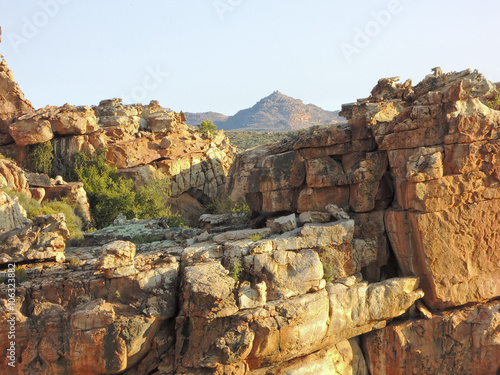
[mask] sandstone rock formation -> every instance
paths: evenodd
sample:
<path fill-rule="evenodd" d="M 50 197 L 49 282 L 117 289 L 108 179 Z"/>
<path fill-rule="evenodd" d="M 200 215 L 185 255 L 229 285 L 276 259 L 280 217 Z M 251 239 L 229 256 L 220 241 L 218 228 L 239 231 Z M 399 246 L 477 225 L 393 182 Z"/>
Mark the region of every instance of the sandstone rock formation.
<path fill-rule="evenodd" d="M 24 98 L 4 60 L 1 61 L 0 73 L 0 153 L 16 161 L 19 166 L 24 167 L 28 164 L 28 154 L 34 145 L 50 141 L 54 150 L 54 173 L 64 175 L 73 160 L 73 155 L 79 151 L 93 151 L 107 148 L 106 158 L 110 164 L 117 167 L 122 177 L 134 179 L 136 186 L 141 186 L 156 175 L 156 169 L 171 177 L 172 203 L 175 212 L 184 212 L 183 203 L 190 201 L 191 210 L 197 209 L 198 217 L 202 209 L 195 201 L 206 203 L 223 191 L 227 174 L 232 161 L 234 149 L 222 131 L 213 136 L 203 136 L 193 128 L 184 124 L 185 117 L 181 114 L 165 109 L 159 105 L 158 101 L 153 101 L 148 105 L 123 105 L 120 99 L 102 100 L 99 105 L 92 108 L 85 106 L 76 107 L 66 104 L 60 107 L 49 106 L 36 110 Z"/>
<path fill-rule="evenodd" d="M 226 236 L 188 245 L 191 240 L 183 228 L 155 229 L 157 235 L 162 232 L 164 240 L 140 245 L 112 238 L 113 233 L 120 237 L 118 228 L 111 227 L 91 234 L 96 238 L 107 238 L 105 245 L 71 250 L 67 255 L 68 264 L 44 263 L 51 266 L 44 268 L 35 262 L 27 264 L 27 280 L 19 282 L 16 312 L 18 316 L 16 345 L 22 362 L 16 362 L 16 373 L 72 373 L 112 374 L 124 371 L 128 374 L 144 374 L 154 370 L 166 374 L 200 374 L 209 373 L 262 374 L 270 372 L 302 371 L 311 360 L 326 373 L 332 368 L 352 369 L 366 374 L 366 365 L 356 338 L 360 334 L 384 327 L 388 320 L 404 313 L 423 293 L 418 286 L 418 278 L 395 278 L 368 284 L 358 272 L 362 263 L 374 258 L 369 254 L 358 254 L 353 266 L 347 261 L 343 271 L 335 274 L 328 284 L 324 278 L 325 265 L 349 256 L 349 249 L 342 255 L 335 246 L 352 245 L 354 224 L 353 220 L 307 225 L 282 234 L 273 234 L 266 228 L 258 230 L 263 235 L 259 241 L 248 240 L 249 231 L 222 233 Z M 2 321 L 7 318 L 7 305 L 2 305 Z M 153 228 L 157 222 L 148 221 L 144 227 Z M 1 324 L 0 333 L 5 335 L 7 324 Z M 0 366 L 4 365 L 5 358 L 0 358 Z M 4 350 L 5 341 L 1 341 L 0 348 Z M 64 279 L 64 288 L 57 287 Z"/>
<path fill-rule="evenodd" d="M 431 75 L 413 88 L 408 83 L 399 84 L 392 80 L 381 80 L 372 92 L 372 96 L 353 105 L 345 106 L 343 112 L 355 134 L 371 129 L 380 150 L 387 150 L 395 191 L 395 204 L 385 215 L 386 228 L 394 250 L 404 274 L 421 276 L 426 295 L 425 299 L 433 308 L 444 308 L 474 302 L 485 302 L 500 295 L 500 238 L 498 234 L 500 230 L 500 184 L 499 163 L 500 113 L 484 105 L 495 94 L 497 88 L 476 71 L 468 71 L 447 74 L 436 77 Z"/>
<path fill-rule="evenodd" d="M 68 233 L 63 214 L 40 216 L 27 223 L 15 199 L 0 191 L 0 268 L 6 269 L 8 263 L 20 263 L 27 275 L 17 272 L 14 298 L 5 287 L 0 289 L 0 352 L 8 352 L 9 316 L 16 314 L 16 339 L 15 374 L 188 374 L 192 375 L 345 374 L 495 374 L 499 372 L 500 272 L 500 211 L 500 113 L 484 104 L 497 94 L 496 87 L 475 71 L 429 75 L 417 86 L 393 78 L 381 79 L 368 98 L 342 108 L 349 123 L 303 130 L 296 139 L 238 154 L 226 185 L 233 200 L 245 199 L 254 212 L 251 226 L 240 226 L 246 215 L 202 216 L 203 230 L 163 227 L 161 219 L 143 221 L 118 218 L 113 226 L 85 235 L 85 247 L 66 248 Z M 32 111 L 10 76 L 0 71 L 0 118 L 11 135 L 1 137 L 0 152 L 22 163 L 33 144 L 49 139 L 55 148 L 56 168 L 63 169 L 76 151 L 107 148 L 107 160 L 139 186 L 155 175 L 157 167 L 172 176 L 172 192 L 180 204 L 205 200 L 221 192 L 233 153 L 223 133 L 204 137 L 183 124 L 183 116 L 162 108 L 158 103 L 124 106 L 119 99 L 105 100 L 97 108 L 62 106 Z M 43 200 L 62 196 L 84 207 L 87 203 L 81 184 L 70 184 L 41 175 L 26 175 L 13 161 L 0 158 L 0 186 Z M 6 367 L 7 356 L 1 355 L 0 368 Z"/>
<path fill-rule="evenodd" d="M 22 114 L 33 109 L 31 103 L 25 99 L 24 95 L 15 81 L 12 71 L 8 67 L 2 55 L 0 55 L 0 145 L 8 144 L 13 141 L 9 133 L 9 127 L 16 118 Z"/>
<path fill-rule="evenodd" d="M 277 215 L 298 212 L 305 222 L 321 221 L 318 212 L 336 216 L 337 223 L 354 221 L 349 251 L 342 253 L 342 243 L 334 254 L 350 254 L 351 258 L 321 259 L 322 263 L 331 266 L 333 280 L 346 272 L 360 269 L 368 280 L 375 281 L 397 274 L 420 277 L 425 303 L 416 305 L 420 314 L 430 320 L 413 320 L 393 325 L 369 335 L 363 342 L 363 352 L 371 374 L 434 373 L 495 374 L 498 368 L 498 342 L 493 339 L 498 331 L 499 312 L 494 300 L 500 297 L 499 219 L 500 215 L 499 112 L 485 105 L 497 94 L 497 88 L 476 71 L 467 71 L 428 76 L 415 87 L 410 81 L 398 84 L 398 78 L 381 79 L 369 97 L 344 106 L 341 114 L 349 120 L 348 124 L 314 128 L 301 132 L 295 140 L 250 150 L 237 156 L 231 170 L 228 188 L 233 200 L 245 198 L 253 211 Z M 387 238 L 397 261 L 397 265 L 387 251 Z M 439 312 L 451 308 L 456 310 Z"/>
<path fill-rule="evenodd" d="M 500 348 L 498 337 L 500 330 L 500 305 L 497 301 L 445 312 L 430 319 L 413 320 L 389 326 L 379 331 L 366 335 L 363 346 L 370 372 L 374 374 L 410 373 L 416 369 L 425 374 L 497 374 L 499 368 Z"/>
<path fill-rule="evenodd" d="M 69 239 L 69 234 L 63 214 L 39 216 L 34 219 L 32 223 L 17 227 L 0 234 L 0 264 L 39 260 L 54 260 L 58 262 L 64 261 L 65 240 Z"/>

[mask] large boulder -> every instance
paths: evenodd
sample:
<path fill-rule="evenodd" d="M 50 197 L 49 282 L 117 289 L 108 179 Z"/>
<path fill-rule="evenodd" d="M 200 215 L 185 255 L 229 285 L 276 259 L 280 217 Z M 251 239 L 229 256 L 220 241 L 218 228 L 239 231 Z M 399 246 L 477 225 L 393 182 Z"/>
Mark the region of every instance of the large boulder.
<path fill-rule="evenodd" d="M 5 231 L 9 231 L 12 229 L 26 225 L 29 221 L 26 216 L 26 212 L 19 204 L 17 197 L 11 197 L 4 192 L 0 190 L 0 233 Z"/>

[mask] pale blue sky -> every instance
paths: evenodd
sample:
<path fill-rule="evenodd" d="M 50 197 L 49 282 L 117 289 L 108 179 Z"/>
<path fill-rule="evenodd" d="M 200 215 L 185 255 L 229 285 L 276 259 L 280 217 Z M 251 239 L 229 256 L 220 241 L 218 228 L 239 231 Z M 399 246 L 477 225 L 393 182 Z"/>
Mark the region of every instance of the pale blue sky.
<path fill-rule="evenodd" d="M 500 81 L 500 2 L 493 0 L 473 1 L 387 0 L 336 1 L 332 0 L 63 0 L 0 0 L 0 24 L 3 28 L 1 50 L 26 96 L 37 107 L 62 104 L 93 105 L 106 98 L 121 97 L 129 101 L 148 103 L 152 99 L 158 99 L 161 105 L 180 111 L 198 112 L 211 110 L 230 115 L 253 104 L 275 90 L 329 110 L 340 109 L 340 105 L 368 95 L 379 78 L 391 76 L 414 79 L 415 84 L 438 65 L 446 71 L 476 68 L 492 81 Z"/>

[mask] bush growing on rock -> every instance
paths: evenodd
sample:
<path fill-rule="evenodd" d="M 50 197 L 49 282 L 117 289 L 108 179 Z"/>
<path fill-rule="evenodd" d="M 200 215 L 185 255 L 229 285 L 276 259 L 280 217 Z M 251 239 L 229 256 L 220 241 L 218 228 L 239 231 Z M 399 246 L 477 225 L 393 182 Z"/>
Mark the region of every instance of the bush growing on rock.
<path fill-rule="evenodd" d="M 50 141 L 46 142 L 29 146 L 27 158 L 27 169 L 35 173 L 42 173 L 51 176 L 53 175 L 53 170 L 54 152 L 53 147 Z"/>
<path fill-rule="evenodd" d="M 500 93 L 498 93 L 495 98 L 494 100 L 490 101 L 487 103 L 488 107 L 493 108 L 491 109 L 499 110 L 500 108 Z"/>
<path fill-rule="evenodd" d="M 83 238 L 82 228 L 83 224 L 81 219 L 76 212 L 79 208 L 79 206 L 71 205 L 64 199 L 61 201 L 45 201 L 40 203 L 34 199 L 30 198 L 23 193 L 12 191 L 7 189 L 3 189 L 9 196 L 17 196 L 20 204 L 25 210 L 29 219 L 33 220 L 36 216 L 45 215 L 51 215 L 61 213 L 65 214 L 66 224 L 70 233 L 69 244 L 78 244 Z"/>
<path fill-rule="evenodd" d="M 247 203 L 242 202 L 236 203 L 231 200 L 228 194 L 224 192 L 218 196 L 213 198 L 205 207 L 207 212 L 213 214 L 227 214 L 232 213 L 239 214 L 251 212 Z"/>
<path fill-rule="evenodd" d="M 106 163 L 105 150 L 102 150 L 92 153 L 84 151 L 75 154 L 74 173 L 78 180 L 84 183 L 84 187 L 87 193 L 92 214 L 97 228 L 102 228 L 111 225 L 114 219 L 121 213 L 125 214 L 129 220 L 134 216 L 134 212 L 135 194 L 133 190 L 133 181 L 122 179 L 118 174 L 117 170 Z"/>
<path fill-rule="evenodd" d="M 106 163 L 105 149 L 94 153 L 86 152 L 79 152 L 75 154 L 74 170 L 73 175 L 80 181 L 84 183 L 84 187 L 87 193 L 92 214 L 98 229 L 111 225 L 116 217 L 122 213 L 129 219 L 136 217 L 140 219 L 148 219 L 166 217 L 168 226 L 184 226 L 184 220 L 180 215 L 172 213 L 167 201 L 171 192 L 169 179 L 165 177 L 154 179 L 145 186 L 133 191 L 133 180 L 126 180 L 119 176 L 116 168 L 112 167 Z"/>
<path fill-rule="evenodd" d="M 196 126 L 198 127 L 198 131 L 203 135 L 206 136 L 210 135 L 213 136 L 216 134 L 217 130 L 216 124 L 215 126 L 212 122 L 213 121 L 205 120 L 203 121 L 202 121 L 200 125 Z"/>

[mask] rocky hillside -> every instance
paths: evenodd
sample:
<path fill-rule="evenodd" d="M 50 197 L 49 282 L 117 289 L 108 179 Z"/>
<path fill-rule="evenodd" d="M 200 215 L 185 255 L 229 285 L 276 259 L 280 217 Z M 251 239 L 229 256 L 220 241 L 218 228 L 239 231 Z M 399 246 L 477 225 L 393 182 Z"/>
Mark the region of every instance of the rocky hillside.
<path fill-rule="evenodd" d="M 326 111 L 317 106 L 310 104 L 305 104 L 300 100 L 292 98 L 283 94 L 277 91 L 257 102 L 253 107 L 241 110 L 234 115 L 228 117 L 214 112 L 200 113 L 186 113 L 187 124 L 197 125 L 204 120 L 211 120 L 219 129 L 229 130 L 252 131 L 280 131 L 295 130 L 310 127 L 314 125 L 322 125 L 336 123 L 342 120 L 337 111 Z"/>
<path fill-rule="evenodd" d="M 119 99 L 102 101 L 98 107 L 48 107 L 34 111 L 22 95 L 4 61 L 0 77 L 0 117 L 3 122 L 0 152 L 12 159 L 0 156 L 0 352 L 0 373 L 24 374 L 283 375 L 321 374 L 392 375 L 421 374 L 438 375 L 465 374 L 498 375 L 500 361 L 500 112 L 488 104 L 500 97 L 497 88 L 476 71 L 431 74 L 417 85 L 394 78 L 381 79 L 367 98 L 342 107 L 348 123 L 302 129 L 295 138 L 234 155 L 223 134 L 202 135 L 182 123 L 182 115 L 161 108 L 159 104 L 124 106 Z M 20 202 L 27 195 L 40 202 L 64 198 L 89 214 L 84 185 L 25 171 L 16 164 L 27 162 L 39 144 L 52 144 L 56 167 L 64 173 L 76 150 L 107 148 L 106 161 L 140 185 L 151 176 L 153 165 L 171 174 L 178 198 L 189 196 L 197 201 L 226 191 L 234 200 L 244 199 L 252 210 L 197 216 L 199 228 L 171 228 L 163 219 L 127 220 L 120 214 L 111 226 L 85 234 L 79 246 L 69 247 L 69 216 L 60 213 L 36 215 L 29 220 Z"/>
<path fill-rule="evenodd" d="M 0 154 L 12 159 L 22 168 L 28 167 L 36 146 L 49 142 L 53 151 L 53 175 L 66 175 L 76 152 L 106 149 L 107 162 L 118 169 L 119 173 L 125 178 L 133 179 L 137 186 L 142 186 L 156 176 L 159 170 L 171 178 L 172 204 L 175 210 L 191 218 L 197 219 L 202 210 L 202 204 L 219 195 L 224 189 L 226 176 L 232 161 L 234 148 L 221 130 L 216 134 L 202 134 L 184 123 L 183 115 L 162 108 L 156 100 L 147 105 L 123 105 L 120 99 L 103 100 L 95 107 L 65 105 L 60 107 L 49 106 L 36 110 L 25 99 L 5 61 L 0 62 Z"/>
<path fill-rule="evenodd" d="M 233 198 L 244 197 L 256 215 L 250 223 L 244 214 L 204 215 L 199 219 L 202 229 L 166 228 L 161 220 L 117 220 L 113 226 L 86 234 L 84 247 L 66 248 L 67 231 L 64 215 L 45 215 L 28 222 L 16 199 L 0 192 L 0 268 L 17 261 L 25 272 L 14 271 L 16 298 L 8 300 L 7 288 L 0 289 L 0 338 L 9 333 L 8 317 L 16 313 L 14 374 L 210 374 L 214 375 L 321 374 L 497 374 L 499 366 L 500 292 L 500 158 L 500 112 L 484 105 L 498 94 L 495 87 L 478 73 L 470 71 L 429 76 L 416 86 L 382 78 L 367 99 L 342 107 L 349 123 L 302 130 L 296 139 L 239 154 L 231 168 L 227 188 Z M 0 182 L 20 191 L 30 189 L 29 181 L 11 160 L 0 166 Z M 1 339 L 0 350 L 8 353 L 8 340 Z M 11 359 L 1 356 L 0 367 L 4 368 Z"/>

